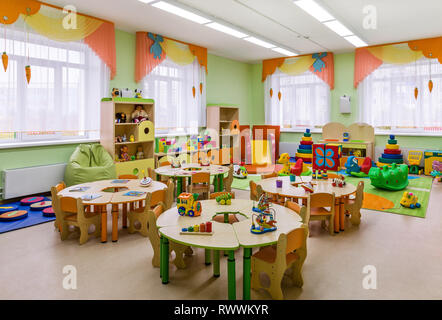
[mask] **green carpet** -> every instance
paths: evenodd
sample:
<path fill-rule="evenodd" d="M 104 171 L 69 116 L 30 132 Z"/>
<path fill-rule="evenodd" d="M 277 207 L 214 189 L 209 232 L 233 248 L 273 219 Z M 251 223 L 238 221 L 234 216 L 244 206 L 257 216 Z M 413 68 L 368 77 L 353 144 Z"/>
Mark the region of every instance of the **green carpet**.
<path fill-rule="evenodd" d="M 345 180 L 353 185 L 357 185 L 360 180 L 365 181 L 364 190 L 365 193 L 363 207 L 364 209 L 375 210 L 423 218 L 425 218 L 430 194 L 433 181 L 431 177 L 421 176 L 414 179 L 410 179 L 408 187 L 406 189 L 399 191 L 391 191 L 379 189 L 371 185 L 370 180 L 366 178 L 346 177 Z M 421 205 L 421 207 L 415 209 L 405 208 L 400 205 L 400 200 L 405 191 L 411 192 L 418 196 L 418 201 Z"/>
<path fill-rule="evenodd" d="M 234 178 L 232 184 L 231 188 L 245 190 L 250 190 L 249 185 L 250 181 L 256 181 L 254 182 L 261 180 L 261 176 L 259 175 L 253 175 L 249 174 L 245 179 Z"/>

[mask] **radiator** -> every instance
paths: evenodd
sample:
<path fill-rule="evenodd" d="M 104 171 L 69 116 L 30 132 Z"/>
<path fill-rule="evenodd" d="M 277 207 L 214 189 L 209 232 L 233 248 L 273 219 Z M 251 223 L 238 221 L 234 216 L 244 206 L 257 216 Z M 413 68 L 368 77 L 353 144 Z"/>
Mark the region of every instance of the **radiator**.
<path fill-rule="evenodd" d="M 11 169 L 5 169 L 3 172 L 3 199 L 8 199 L 50 191 L 51 187 L 64 180 L 64 174 L 66 166 L 66 163 L 60 163 L 51 165 L 39 166 Z"/>

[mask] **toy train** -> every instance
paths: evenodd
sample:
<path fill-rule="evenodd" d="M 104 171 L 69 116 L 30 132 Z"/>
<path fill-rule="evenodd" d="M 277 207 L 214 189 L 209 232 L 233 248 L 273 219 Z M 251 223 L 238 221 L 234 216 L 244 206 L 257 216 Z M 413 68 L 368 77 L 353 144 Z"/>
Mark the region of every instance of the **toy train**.
<path fill-rule="evenodd" d="M 202 207 L 201 202 L 196 200 L 198 198 L 198 194 L 197 193 L 191 194 L 193 193 L 182 193 L 178 196 L 177 201 L 177 205 L 178 213 L 182 216 L 187 216 L 194 217 L 199 216 L 201 215 Z"/>

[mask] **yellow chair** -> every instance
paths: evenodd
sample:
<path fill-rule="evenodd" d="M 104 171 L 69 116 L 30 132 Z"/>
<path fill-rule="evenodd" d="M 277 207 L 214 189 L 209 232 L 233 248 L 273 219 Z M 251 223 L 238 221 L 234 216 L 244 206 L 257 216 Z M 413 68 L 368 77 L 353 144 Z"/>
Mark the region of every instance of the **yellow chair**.
<path fill-rule="evenodd" d="M 203 199 L 208 199 L 210 195 L 210 173 L 208 172 L 200 172 L 196 173 L 191 174 L 191 182 L 189 186 L 188 187 L 189 192 L 192 193 L 204 194 Z"/>
<path fill-rule="evenodd" d="M 261 176 L 262 180 L 275 177 L 278 177 L 278 173 L 274 172 L 267 174 L 262 174 Z"/>
<path fill-rule="evenodd" d="M 153 251 L 152 265 L 155 267 L 160 267 L 160 237 L 156 223 L 158 217 L 163 213 L 165 209 L 163 203 L 159 203 L 153 210 L 147 210 L 147 215 L 149 227 L 148 230 L 148 234 Z M 186 265 L 183 259 L 184 254 L 191 254 L 192 250 L 190 247 L 176 243 L 170 240 L 169 241 L 169 253 L 175 250 L 175 258 L 173 262 L 177 268 L 184 269 Z"/>
<path fill-rule="evenodd" d="M 257 201 L 259 201 L 259 199 L 261 196 L 263 192 L 262 188 L 261 186 L 256 184 L 252 179 L 249 183 L 250 193 L 250 200 Z"/>
<path fill-rule="evenodd" d="M 307 207 L 305 206 L 301 206 L 297 203 L 292 201 L 287 200 L 285 203 L 285 206 L 295 212 L 299 215 L 301 216 L 302 222 L 304 224 L 307 226 L 308 226 L 310 216 L 309 218 L 309 216 L 307 212 Z"/>
<path fill-rule="evenodd" d="M 170 179 L 167 186 L 167 189 L 163 190 L 159 190 L 152 193 L 147 193 L 145 200 L 145 206 L 137 208 L 131 208 L 128 214 L 128 222 L 129 220 L 128 232 L 131 234 L 137 232 L 148 238 L 149 234 L 148 216 L 150 210 L 155 207 L 161 203 L 165 210 L 170 209 L 173 201 L 173 197 L 174 183 Z M 137 221 L 140 223 L 140 227 L 138 229 L 135 225 Z"/>
<path fill-rule="evenodd" d="M 350 220 L 353 225 L 359 225 L 360 223 L 361 215 L 360 211 L 362 207 L 363 200 L 364 194 L 364 181 L 360 181 L 357 186 L 356 195 L 354 199 L 348 199 L 344 205 L 345 212 L 349 212 L 350 216 Z"/>
<path fill-rule="evenodd" d="M 137 175 L 129 174 L 121 174 L 123 175 L 119 175 L 118 178 L 119 179 L 138 179 L 138 176 Z"/>
<path fill-rule="evenodd" d="M 210 195 L 210 199 L 214 199 L 219 196 L 222 195 L 227 194 L 231 194 L 233 200 L 234 198 L 235 200 L 235 194 L 230 192 L 219 192 L 215 193 L 211 193 Z M 239 221 L 235 214 L 230 214 L 228 215 L 229 221 L 229 223 L 232 224 Z M 222 215 L 216 215 L 212 220 L 217 222 L 224 223 L 224 216 Z"/>
<path fill-rule="evenodd" d="M 223 179 L 223 184 L 226 192 L 231 192 L 231 186 L 233 182 L 233 164 L 230 164 L 229 167 L 228 176 L 224 178 Z"/>
<path fill-rule="evenodd" d="M 292 279 L 296 287 L 303 287 L 302 268 L 307 255 L 307 246 L 306 246 L 308 231 L 306 226 L 294 230 L 287 234 L 280 234 L 276 247 L 274 246 L 267 246 L 252 255 L 251 262 L 252 270 L 251 287 L 256 290 L 263 288 L 269 292 L 273 299 L 280 300 L 284 299 L 281 287 L 281 282 L 285 272 L 288 268 L 292 268 Z M 260 278 L 260 273 L 266 273 L 270 279 L 270 286 L 267 288 L 262 285 Z"/>
<path fill-rule="evenodd" d="M 329 221 L 328 226 L 330 235 L 334 235 L 334 227 L 335 205 L 335 194 L 325 193 L 314 193 L 309 195 L 307 202 L 307 209 L 308 221 L 314 221 L 321 220 L 323 228 L 325 225 L 325 221 L 327 220 Z M 330 210 L 325 209 L 325 207 L 330 207 Z"/>
<path fill-rule="evenodd" d="M 58 202 L 58 198 L 57 193 L 66 188 L 66 185 L 63 181 L 61 182 L 55 186 L 51 187 L 51 191 L 52 207 L 55 213 L 56 220 L 54 221 L 54 225 L 56 229 L 60 231 L 61 229 L 61 222 L 60 224 L 61 215 Z"/>
<path fill-rule="evenodd" d="M 85 243 L 89 238 L 89 228 L 92 224 L 95 226 L 95 230 L 94 235 L 99 238 L 101 234 L 101 218 L 100 213 L 96 212 L 86 212 L 85 207 L 83 203 L 81 198 L 76 199 L 71 197 L 58 197 L 59 211 L 60 209 L 61 217 L 60 221 L 61 225 L 61 240 L 66 240 L 70 233 L 69 228 L 71 225 L 79 228 L 80 232 L 80 237 L 79 241 L 80 245 Z"/>

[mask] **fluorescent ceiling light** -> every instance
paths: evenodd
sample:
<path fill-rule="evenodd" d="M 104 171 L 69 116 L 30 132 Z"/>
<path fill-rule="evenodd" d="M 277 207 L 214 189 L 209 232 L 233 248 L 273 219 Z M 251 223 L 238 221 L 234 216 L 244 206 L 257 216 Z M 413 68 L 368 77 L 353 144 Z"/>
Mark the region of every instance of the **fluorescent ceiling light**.
<path fill-rule="evenodd" d="M 152 2 L 156 0 L 137 0 L 143 3 L 146 3 L 147 4 Z"/>
<path fill-rule="evenodd" d="M 295 53 L 285 49 L 278 47 L 277 48 L 273 48 L 272 50 L 287 56 L 294 56 L 299 55 Z"/>
<path fill-rule="evenodd" d="M 215 22 L 211 22 L 213 23 L 206 24 L 206 26 L 216 30 L 233 36 L 239 38 L 244 38 L 248 36 L 248 35 L 236 30 L 221 24 Z"/>
<path fill-rule="evenodd" d="M 248 41 L 257 45 L 267 48 L 272 48 L 276 47 L 276 46 L 267 42 L 266 42 L 254 37 L 246 37 L 248 38 L 244 38 L 244 40 Z"/>
<path fill-rule="evenodd" d="M 183 9 L 163 1 L 159 1 L 151 5 L 155 7 L 184 18 L 200 24 L 205 24 L 212 21 L 205 18 Z"/>
<path fill-rule="evenodd" d="M 335 18 L 329 13 L 314 1 L 312 0 L 298 0 L 293 2 L 302 9 L 315 18 L 321 22 L 329 21 L 330 20 L 334 20 Z"/>
<path fill-rule="evenodd" d="M 351 35 L 343 38 L 345 39 L 356 47 L 362 47 L 367 46 L 367 43 L 366 43 L 358 37 L 354 35 Z"/>
<path fill-rule="evenodd" d="M 340 22 L 337 20 L 332 20 L 334 21 L 329 21 L 324 23 L 327 27 L 339 35 L 343 37 L 353 35 L 353 32 L 351 31 Z"/>

